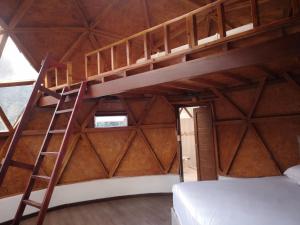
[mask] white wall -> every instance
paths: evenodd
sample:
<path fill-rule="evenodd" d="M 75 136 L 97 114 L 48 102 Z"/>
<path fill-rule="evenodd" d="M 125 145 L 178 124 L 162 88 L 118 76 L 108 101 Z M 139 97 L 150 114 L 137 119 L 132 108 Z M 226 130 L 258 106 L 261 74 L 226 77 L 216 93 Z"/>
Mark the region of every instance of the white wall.
<path fill-rule="evenodd" d="M 106 198 L 121 196 L 154 193 L 171 193 L 173 184 L 179 183 L 179 175 L 156 175 L 154 176 L 146 176 L 122 178 L 115 178 L 98 180 L 73 184 L 57 186 L 51 199 L 50 208 L 66 204 Z M 13 219 L 22 195 L 0 199 L 0 223 Z M 38 202 L 42 202 L 42 197 L 45 190 L 33 192 L 30 199 Z M 32 214 L 37 211 L 37 209 L 27 206 L 24 215 Z"/>

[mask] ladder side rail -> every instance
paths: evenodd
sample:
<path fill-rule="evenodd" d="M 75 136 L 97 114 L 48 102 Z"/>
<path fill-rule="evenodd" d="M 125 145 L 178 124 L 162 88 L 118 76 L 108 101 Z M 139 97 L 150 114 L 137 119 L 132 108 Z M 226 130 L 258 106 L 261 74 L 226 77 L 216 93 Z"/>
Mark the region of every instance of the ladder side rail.
<path fill-rule="evenodd" d="M 63 103 L 65 98 L 66 97 L 62 96 L 57 105 L 55 109 L 52 117 L 45 136 L 39 153 L 33 169 L 32 174 L 28 183 L 26 187 L 25 192 L 22 197 L 13 222 L 12 224 L 14 225 L 18 225 L 24 212 L 26 205 L 25 203 L 24 205 L 24 200 L 28 200 L 32 191 L 34 186 L 35 180 L 32 176 L 33 175 L 37 175 L 41 167 L 43 160 L 42 156 L 41 158 L 41 153 L 47 150 L 47 148 L 50 142 L 50 137 L 53 135 L 48 132 L 53 128 L 53 127 L 55 123 L 54 121 L 56 116 L 55 113 Z"/>
<path fill-rule="evenodd" d="M 38 217 L 37 225 L 42 225 L 53 193 L 56 183 L 57 185 L 59 172 L 65 155 L 68 144 L 69 138 L 72 132 L 75 119 L 82 101 L 84 95 L 86 91 L 86 82 L 83 82 L 78 93 L 77 98 L 74 104 L 74 109 L 71 115 L 63 138 L 62 143 L 60 147 L 59 154 L 56 160 L 48 187 L 42 203 L 42 207 L 40 210 Z"/>
<path fill-rule="evenodd" d="M 35 83 L 34 87 L 27 104 L 24 111 L 22 115 L 19 123 L 17 126 L 7 152 L 2 167 L 1 165 L 0 176 L 0 187 L 2 184 L 5 176 L 8 170 L 9 165 L 10 167 L 10 162 L 12 159 L 17 143 L 21 136 L 24 129 L 25 129 L 27 122 L 28 121 L 30 117 L 30 113 L 34 105 L 39 92 L 39 88 L 43 81 L 45 76 L 45 73 L 50 64 L 50 58 L 48 55 L 43 62 L 40 70 L 39 73 L 37 81 Z"/>

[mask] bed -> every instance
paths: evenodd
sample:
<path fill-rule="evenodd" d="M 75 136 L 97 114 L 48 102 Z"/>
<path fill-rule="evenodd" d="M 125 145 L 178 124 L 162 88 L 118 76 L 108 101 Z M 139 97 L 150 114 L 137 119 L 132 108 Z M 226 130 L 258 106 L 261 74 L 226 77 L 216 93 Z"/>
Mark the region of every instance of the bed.
<path fill-rule="evenodd" d="M 241 179 L 213 181 L 190 182 L 177 184 L 173 186 L 173 198 L 172 221 L 172 225 L 271 225 L 300 225 L 300 185 L 294 180 L 286 176 L 277 176 L 275 177 Z"/>

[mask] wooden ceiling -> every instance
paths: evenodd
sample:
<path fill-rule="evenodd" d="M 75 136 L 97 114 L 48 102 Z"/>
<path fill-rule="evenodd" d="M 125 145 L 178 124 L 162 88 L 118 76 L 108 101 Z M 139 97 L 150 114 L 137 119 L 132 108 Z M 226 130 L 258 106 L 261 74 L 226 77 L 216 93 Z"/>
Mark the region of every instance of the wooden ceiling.
<path fill-rule="evenodd" d="M 0 0 L 0 25 L 5 31 L 0 30 L 0 34 L 9 34 L 34 67 L 38 69 L 41 61 L 47 52 L 51 53 L 58 59 L 65 61 L 72 61 L 83 64 L 83 54 L 87 52 L 118 40 L 142 30 L 188 12 L 205 4 L 209 0 L 199 0 L 197 1 L 185 0 L 122 0 L 41 0 L 37 1 L 31 0 Z"/>
<path fill-rule="evenodd" d="M 0 39 L 6 40 L 8 35 L 11 37 L 33 66 L 39 70 L 41 60 L 45 57 L 46 53 L 51 53 L 55 58 L 65 62 L 71 61 L 73 64 L 73 73 L 74 81 L 84 77 L 84 54 L 90 51 L 104 46 L 150 27 L 161 23 L 193 10 L 213 1 L 214 0 L 83 0 L 35 0 L 0 0 Z M 233 10 L 229 18 L 227 18 L 226 26 L 235 27 L 250 15 L 250 8 L 249 1 L 241 0 L 232 0 L 233 5 L 224 10 Z M 285 5 L 289 0 L 276 1 L 264 0 L 260 0 L 261 8 L 265 15 L 270 14 L 278 15 L 276 11 L 284 12 L 283 8 L 279 5 Z M 264 2 L 272 3 L 275 7 L 268 10 L 263 7 Z M 0 43 L 0 54 L 4 44 L 5 40 Z"/>

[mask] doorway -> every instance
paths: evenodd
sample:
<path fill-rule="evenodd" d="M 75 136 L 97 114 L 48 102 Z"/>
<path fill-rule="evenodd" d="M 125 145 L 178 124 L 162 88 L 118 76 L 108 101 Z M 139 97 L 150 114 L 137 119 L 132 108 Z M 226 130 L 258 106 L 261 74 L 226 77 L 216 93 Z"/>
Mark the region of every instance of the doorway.
<path fill-rule="evenodd" d="M 183 182 L 206 180 L 217 180 L 217 170 L 213 136 L 213 126 L 212 121 L 211 110 L 209 105 L 200 105 L 202 106 L 190 107 L 180 107 L 179 110 L 180 134 L 181 146 L 181 174 Z"/>

